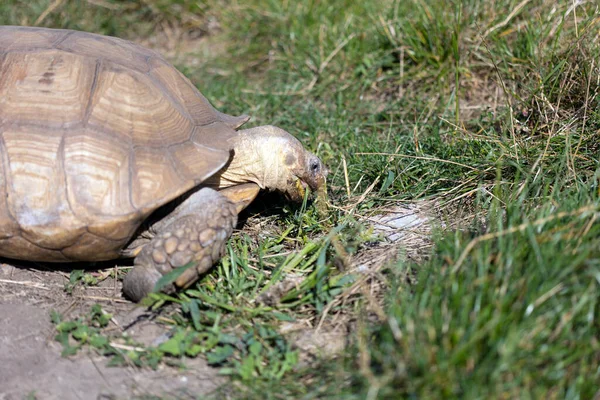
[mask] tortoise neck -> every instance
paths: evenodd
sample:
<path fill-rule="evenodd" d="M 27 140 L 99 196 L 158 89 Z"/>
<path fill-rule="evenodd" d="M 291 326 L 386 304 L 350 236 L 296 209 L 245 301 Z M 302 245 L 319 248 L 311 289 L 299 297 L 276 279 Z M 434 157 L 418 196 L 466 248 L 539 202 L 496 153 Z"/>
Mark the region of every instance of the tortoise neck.
<path fill-rule="evenodd" d="M 236 136 L 230 139 L 233 141 L 233 155 L 230 161 L 215 178 L 208 183 L 212 186 L 221 189 L 246 183 L 255 183 L 262 189 L 271 187 L 273 179 L 270 178 L 272 170 L 269 159 L 265 159 L 264 150 L 256 135 L 252 135 L 248 130 L 240 130 Z"/>

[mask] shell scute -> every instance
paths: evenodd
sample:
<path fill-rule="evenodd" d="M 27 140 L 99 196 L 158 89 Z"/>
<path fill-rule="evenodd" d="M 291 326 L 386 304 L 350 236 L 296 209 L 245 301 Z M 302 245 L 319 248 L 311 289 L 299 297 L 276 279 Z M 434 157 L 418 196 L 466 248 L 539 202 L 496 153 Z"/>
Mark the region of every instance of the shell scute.
<path fill-rule="evenodd" d="M 59 261 L 72 260 L 101 260 L 116 256 L 144 220 L 155 209 L 188 191 L 220 170 L 229 161 L 231 146 L 228 139 L 235 135 L 235 129 L 247 120 L 246 116 L 234 117 L 218 112 L 187 78 L 155 52 L 124 40 L 81 32 L 40 28 L 0 27 L 0 255 L 31 260 Z"/>

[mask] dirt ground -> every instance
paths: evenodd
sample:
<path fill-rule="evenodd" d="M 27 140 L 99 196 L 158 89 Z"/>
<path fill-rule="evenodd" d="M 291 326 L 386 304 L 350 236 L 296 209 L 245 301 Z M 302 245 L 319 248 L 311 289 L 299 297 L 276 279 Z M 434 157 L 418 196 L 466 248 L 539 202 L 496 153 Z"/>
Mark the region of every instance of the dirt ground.
<path fill-rule="evenodd" d="M 143 320 L 145 310 L 122 299 L 119 283 L 108 277 L 100 286 L 76 290 L 71 296 L 66 293 L 63 286 L 68 282 L 69 272 L 52 270 L 31 264 L 16 267 L 3 262 L 0 266 L 0 400 L 31 398 L 40 399 L 128 399 L 138 397 L 159 396 L 163 398 L 188 399 L 202 397 L 225 382 L 217 374 L 217 370 L 209 367 L 201 358 L 186 360 L 186 371 L 163 365 L 157 370 L 128 367 L 107 367 L 107 358 L 82 351 L 73 357 L 61 358 L 61 345 L 53 339 L 56 333 L 50 318 L 50 310 L 54 309 L 69 317 L 88 311 L 92 304 L 100 302 L 104 309 L 114 315 L 114 330 L 132 325 L 126 331 L 141 343 L 150 343 L 165 333 L 165 328 L 158 324 Z"/>

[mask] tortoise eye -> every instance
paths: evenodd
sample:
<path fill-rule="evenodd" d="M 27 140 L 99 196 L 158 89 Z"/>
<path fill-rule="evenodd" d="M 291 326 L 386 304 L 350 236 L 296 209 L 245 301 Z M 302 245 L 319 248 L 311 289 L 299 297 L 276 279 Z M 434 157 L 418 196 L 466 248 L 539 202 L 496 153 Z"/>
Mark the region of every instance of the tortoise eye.
<path fill-rule="evenodd" d="M 315 159 L 312 159 L 310 162 L 310 171 L 313 173 L 318 173 L 320 170 L 320 164 L 319 160 Z"/>

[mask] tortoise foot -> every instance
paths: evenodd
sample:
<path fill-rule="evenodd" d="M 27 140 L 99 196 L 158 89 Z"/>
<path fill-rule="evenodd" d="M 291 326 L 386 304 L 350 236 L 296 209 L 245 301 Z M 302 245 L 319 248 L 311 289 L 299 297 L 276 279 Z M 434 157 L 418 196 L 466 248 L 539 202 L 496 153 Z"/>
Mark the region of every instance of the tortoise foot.
<path fill-rule="evenodd" d="M 134 301 L 139 301 L 154 290 L 155 284 L 161 277 L 177 268 L 187 266 L 191 263 L 196 264 L 185 270 L 173 283 L 162 289 L 166 293 L 174 292 L 178 288 L 185 288 L 196 282 L 200 275 L 205 272 L 220 259 L 224 252 L 226 242 L 230 236 L 237 221 L 237 210 L 235 205 L 226 197 L 211 189 L 204 188 L 189 197 L 168 216 L 169 223 L 160 227 L 155 237 L 141 251 L 134 261 L 134 268 L 126 276 L 123 283 L 123 291 L 126 297 Z"/>

